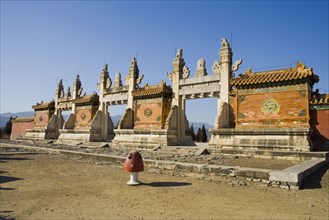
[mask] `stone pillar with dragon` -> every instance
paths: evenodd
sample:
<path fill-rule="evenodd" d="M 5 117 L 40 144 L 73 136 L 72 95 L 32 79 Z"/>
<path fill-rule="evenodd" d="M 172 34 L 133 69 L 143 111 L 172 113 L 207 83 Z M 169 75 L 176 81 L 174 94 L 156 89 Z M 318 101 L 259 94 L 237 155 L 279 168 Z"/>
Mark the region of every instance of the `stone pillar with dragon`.
<path fill-rule="evenodd" d="M 176 115 L 177 120 L 175 125 L 171 125 L 167 126 L 177 128 L 178 132 L 178 142 L 181 144 L 190 145 L 191 140 L 186 135 L 186 131 L 189 127 L 185 112 L 185 104 L 186 100 L 180 94 L 180 80 L 188 78 L 190 74 L 190 70 L 185 64 L 183 56 L 183 49 L 178 49 L 176 56 L 173 61 L 172 66 L 173 64 L 173 72 L 167 74 L 172 83 L 173 96 L 172 99 L 172 111 L 174 112 L 169 115 Z M 171 118 L 168 118 L 168 122 L 169 120 Z"/>
<path fill-rule="evenodd" d="M 128 96 L 127 107 L 125 112 L 119 123 L 118 128 L 119 129 L 133 129 L 134 125 L 134 102 L 132 94 L 133 91 L 138 88 L 139 84 L 141 83 L 144 76 L 145 75 L 139 75 L 139 69 L 137 63 L 137 61 L 135 57 L 133 57 L 130 64 L 126 78 L 126 84 L 128 87 Z"/>
<path fill-rule="evenodd" d="M 232 58 L 233 54 L 229 42 L 224 37 L 221 41 L 221 46 L 219 55 L 220 59 L 218 63 L 216 60 L 213 66 L 214 73 L 217 70 L 220 75 L 220 96 L 217 102 L 217 114 L 214 125 L 214 129 L 225 128 L 230 128 L 229 117 L 230 113 L 229 104 L 229 95 L 231 88 L 230 84 L 230 80 L 233 75 L 233 72 L 237 71 L 239 66 L 242 62 L 242 59 L 239 60 L 232 65 Z"/>

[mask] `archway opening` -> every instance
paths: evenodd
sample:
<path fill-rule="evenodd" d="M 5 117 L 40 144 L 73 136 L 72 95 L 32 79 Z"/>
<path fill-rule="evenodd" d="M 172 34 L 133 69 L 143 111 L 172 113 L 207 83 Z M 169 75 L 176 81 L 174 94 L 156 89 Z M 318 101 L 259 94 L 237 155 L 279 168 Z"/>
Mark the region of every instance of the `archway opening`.
<path fill-rule="evenodd" d="M 127 105 L 125 104 L 121 104 L 123 105 L 110 105 L 108 108 L 108 112 L 110 117 L 111 117 L 114 127 L 115 128 L 117 128 L 118 123 L 122 117 L 125 112 Z"/>
<path fill-rule="evenodd" d="M 217 98 L 205 98 L 201 99 L 192 99 L 186 100 L 186 112 L 185 112 L 187 119 L 189 122 L 189 128 L 190 130 L 192 125 L 195 136 L 196 135 L 198 131 L 199 127 L 201 131 L 203 125 L 204 125 L 206 132 L 207 137 L 207 141 L 209 141 L 210 137 L 209 129 L 214 127 L 214 122 L 216 117 L 217 111 Z"/>
<path fill-rule="evenodd" d="M 64 124 L 66 122 L 72 112 L 71 110 L 63 110 L 62 109 L 61 114 L 64 120 Z"/>

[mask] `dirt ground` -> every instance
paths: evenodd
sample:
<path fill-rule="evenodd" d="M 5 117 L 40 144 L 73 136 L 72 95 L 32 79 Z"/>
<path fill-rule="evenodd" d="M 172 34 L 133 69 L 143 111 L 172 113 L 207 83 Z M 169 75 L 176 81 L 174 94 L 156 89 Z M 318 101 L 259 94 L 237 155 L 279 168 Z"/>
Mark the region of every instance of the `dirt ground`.
<path fill-rule="evenodd" d="M 239 184 L 232 184 L 237 178 L 211 176 L 200 178 L 189 176 L 182 177 L 173 175 L 152 173 L 147 171 L 140 173 L 139 178 L 145 184 L 138 186 L 126 186 L 129 175 L 123 172 L 122 167 L 116 167 L 112 165 L 100 165 L 70 160 L 61 155 L 37 154 L 24 154 L 20 155 L 0 155 L 1 184 L 0 193 L 0 219 L 131 219 L 329 219 L 329 175 L 328 166 L 321 169 L 306 182 L 303 190 L 295 191 L 290 191 L 279 188 L 268 187 L 262 183 L 239 180 Z"/>

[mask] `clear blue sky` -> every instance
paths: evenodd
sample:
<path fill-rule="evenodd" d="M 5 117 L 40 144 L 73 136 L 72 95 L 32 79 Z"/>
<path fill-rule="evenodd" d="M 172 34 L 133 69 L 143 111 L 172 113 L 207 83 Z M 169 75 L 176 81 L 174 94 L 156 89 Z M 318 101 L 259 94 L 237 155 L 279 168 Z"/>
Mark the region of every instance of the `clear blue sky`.
<path fill-rule="evenodd" d="M 132 57 L 137 56 L 140 71 L 144 76 L 143 83 L 158 84 L 162 78 L 169 83 L 165 72 L 172 70 L 172 61 L 178 48 L 183 48 L 185 61 L 193 76 L 198 58 L 205 58 L 208 71 L 210 74 L 212 63 L 218 58 L 221 37 L 227 37 L 233 49 L 233 60 L 243 58 L 243 63 L 238 73 L 243 72 L 248 68 L 258 71 L 295 66 L 296 61 L 303 61 L 307 67 L 312 67 L 315 73 L 320 76 L 320 81 L 315 87 L 323 93 L 328 92 L 328 1 L 185 1 L 165 1 L 159 2 L 143 1 L 1 1 L 1 113 L 9 112 L 30 111 L 36 102 L 52 100 L 57 83 L 62 77 L 65 87 L 71 86 L 78 72 L 85 91 L 88 95 L 97 90 L 96 84 L 99 80 L 99 75 L 105 63 L 109 63 L 109 71 L 113 79 L 115 73 L 120 72 L 125 77 Z M 216 112 L 216 99 L 211 99 L 187 101 L 187 116 L 190 121 L 203 121 L 213 124 Z M 110 115 L 123 114 L 123 107 L 110 108 Z"/>

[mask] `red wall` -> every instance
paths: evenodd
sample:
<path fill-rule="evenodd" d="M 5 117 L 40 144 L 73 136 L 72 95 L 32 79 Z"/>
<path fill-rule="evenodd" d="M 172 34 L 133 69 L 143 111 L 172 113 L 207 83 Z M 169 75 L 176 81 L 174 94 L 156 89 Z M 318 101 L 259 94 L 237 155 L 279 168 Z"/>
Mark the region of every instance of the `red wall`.
<path fill-rule="evenodd" d="M 32 129 L 34 126 L 34 121 L 32 117 L 31 120 L 23 120 L 21 121 L 18 119 L 12 121 L 12 128 L 11 139 L 23 138 L 25 136 L 26 130 L 27 129 Z"/>
<path fill-rule="evenodd" d="M 308 107 L 309 103 L 305 90 L 296 90 L 292 86 L 289 91 L 269 92 L 258 91 L 257 89 L 245 91 L 238 91 L 238 95 L 236 97 L 236 106 L 235 113 L 237 118 L 236 123 L 236 128 L 309 128 L 308 117 Z M 266 100 L 272 100 L 278 104 L 275 109 L 267 111 L 264 110 L 263 105 Z"/>
<path fill-rule="evenodd" d="M 313 130 L 313 132 L 311 136 L 311 140 L 316 141 L 328 142 L 329 140 L 329 109 L 324 109 L 326 110 L 311 110 L 310 113 L 310 125 Z"/>

